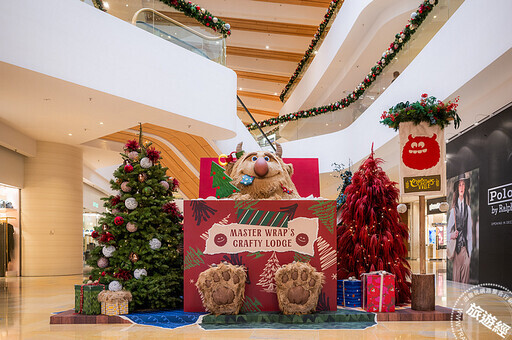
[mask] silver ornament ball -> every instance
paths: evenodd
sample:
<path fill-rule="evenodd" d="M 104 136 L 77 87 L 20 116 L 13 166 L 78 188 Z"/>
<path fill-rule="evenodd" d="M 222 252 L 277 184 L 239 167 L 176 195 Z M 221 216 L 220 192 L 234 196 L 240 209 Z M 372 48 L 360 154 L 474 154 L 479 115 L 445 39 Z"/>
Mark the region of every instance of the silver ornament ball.
<path fill-rule="evenodd" d="M 397 207 L 397 211 L 402 214 L 403 212 L 404 214 L 407 210 L 407 208 L 406 204 L 401 203 L 401 205 L 400 203 Z"/>
<path fill-rule="evenodd" d="M 114 292 L 121 291 L 122 289 L 122 284 L 118 281 L 111 281 L 109 285 L 109 290 Z"/>
<path fill-rule="evenodd" d="M 150 248 L 153 250 L 159 249 L 161 246 L 161 241 L 156 238 L 154 238 L 149 241 Z"/>
<path fill-rule="evenodd" d="M 102 250 L 103 255 L 108 258 L 108 257 L 112 257 L 112 256 L 116 249 L 114 246 L 110 245 L 111 246 L 104 246 Z"/>
<path fill-rule="evenodd" d="M 149 158 L 145 157 L 141 159 L 140 162 L 141 167 L 146 169 L 152 167 L 150 166 L 154 166 L 153 165 L 152 161 Z"/>
<path fill-rule="evenodd" d="M 131 197 L 125 200 L 125 205 L 127 209 L 132 210 L 136 209 L 138 205 L 138 203 L 135 198 Z"/>
<path fill-rule="evenodd" d="M 140 279 L 143 276 L 147 276 L 147 271 L 144 269 L 135 269 L 133 274 L 136 279 Z"/>

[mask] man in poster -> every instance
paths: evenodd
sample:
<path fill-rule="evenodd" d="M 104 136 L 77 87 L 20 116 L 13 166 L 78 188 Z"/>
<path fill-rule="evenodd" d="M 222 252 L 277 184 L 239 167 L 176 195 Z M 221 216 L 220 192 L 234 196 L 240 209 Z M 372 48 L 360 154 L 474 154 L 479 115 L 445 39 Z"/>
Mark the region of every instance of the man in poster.
<path fill-rule="evenodd" d="M 453 281 L 465 283 L 469 283 L 471 254 L 473 241 L 472 230 L 472 221 L 469 197 L 469 191 L 470 179 L 462 173 L 454 184 L 454 191 L 452 209 L 448 222 L 448 237 L 450 241 L 454 239 L 456 243 L 453 261 Z"/>

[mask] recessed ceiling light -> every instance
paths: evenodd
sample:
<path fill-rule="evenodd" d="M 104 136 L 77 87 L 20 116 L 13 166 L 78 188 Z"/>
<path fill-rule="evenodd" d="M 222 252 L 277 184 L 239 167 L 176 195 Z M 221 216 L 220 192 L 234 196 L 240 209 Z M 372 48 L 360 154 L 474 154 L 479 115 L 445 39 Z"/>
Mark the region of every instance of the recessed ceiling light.
<path fill-rule="evenodd" d="M 435 19 L 438 17 L 436 16 L 432 17 Z"/>
<path fill-rule="evenodd" d="M 72 136 L 72 133 L 68 133 L 69 136 Z"/>
<path fill-rule="evenodd" d="M 314 52 L 315 56 L 317 53 L 316 49 Z"/>
<path fill-rule="evenodd" d="M 104 1 L 103 4 L 104 8 L 108 10 L 109 8 L 109 3 L 106 1 Z"/>
<path fill-rule="evenodd" d="M 326 123 L 326 127 L 327 126 L 330 124 Z"/>
<path fill-rule="evenodd" d="M 126 4 L 126 8 L 127 7 L 130 5 Z"/>
<path fill-rule="evenodd" d="M 242 91 L 243 90 L 240 86 L 239 90 Z"/>
<path fill-rule="evenodd" d="M 264 48 L 269 49 L 269 46 L 268 45 Z"/>
<path fill-rule="evenodd" d="M 384 90 L 385 88 L 386 87 L 381 88 Z"/>
<path fill-rule="evenodd" d="M 278 95 L 276 91 L 274 94 L 274 95 Z"/>
<path fill-rule="evenodd" d="M 103 125 L 103 122 L 98 123 L 101 125 Z"/>

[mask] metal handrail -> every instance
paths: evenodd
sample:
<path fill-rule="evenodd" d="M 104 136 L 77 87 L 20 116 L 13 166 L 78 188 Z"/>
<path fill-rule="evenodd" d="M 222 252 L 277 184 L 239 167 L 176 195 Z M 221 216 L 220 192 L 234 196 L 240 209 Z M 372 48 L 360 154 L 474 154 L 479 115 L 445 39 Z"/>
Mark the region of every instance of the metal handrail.
<path fill-rule="evenodd" d="M 142 8 L 136 12 L 132 18 L 132 24 L 136 26 L 138 15 L 143 12 L 151 12 L 164 19 L 194 34 L 199 36 L 204 39 L 213 41 L 222 40 L 224 37 L 221 35 L 217 37 L 208 36 L 189 27 L 179 22 L 174 19 L 167 16 L 153 9 L 149 8 Z"/>

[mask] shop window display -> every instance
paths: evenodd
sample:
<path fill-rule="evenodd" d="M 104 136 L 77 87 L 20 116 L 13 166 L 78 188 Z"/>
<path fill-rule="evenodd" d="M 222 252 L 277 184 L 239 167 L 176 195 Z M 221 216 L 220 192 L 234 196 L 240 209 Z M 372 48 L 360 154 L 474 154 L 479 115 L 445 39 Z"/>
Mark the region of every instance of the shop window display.
<path fill-rule="evenodd" d="M 19 275 L 20 266 L 19 245 L 20 236 L 19 219 L 19 189 L 2 185 L 0 183 L 0 277 L 11 276 L 15 276 Z"/>

